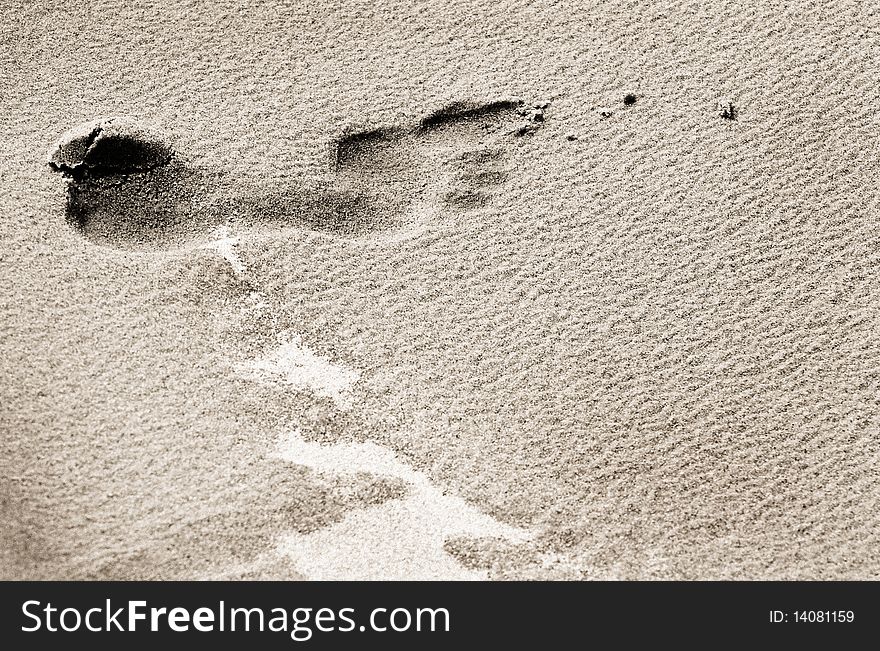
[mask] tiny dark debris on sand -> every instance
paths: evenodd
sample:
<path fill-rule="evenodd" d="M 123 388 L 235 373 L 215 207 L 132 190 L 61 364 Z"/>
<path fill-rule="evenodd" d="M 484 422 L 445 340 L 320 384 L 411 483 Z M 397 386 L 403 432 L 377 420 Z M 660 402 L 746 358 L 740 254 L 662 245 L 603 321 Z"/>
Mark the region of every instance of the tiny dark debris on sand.
<path fill-rule="evenodd" d="M 624 105 L 629 106 L 634 105 L 637 101 L 637 96 L 632 93 L 628 93 L 624 95 L 623 100 Z"/>
<path fill-rule="evenodd" d="M 721 97 L 717 103 L 717 109 L 720 117 L 727 120 L 735 120 L 737 115 L 738 111 L 730 99 L 726 97 Z"/>
<path fill-rule="evenodd" d="M 545 119 L 544 111 L 549 104 L 545 103 L 543 104 L 538 104 L 527 107 L 521 108 L 518 111 L 519 115 L 534 123 L 543 123 Z"/>

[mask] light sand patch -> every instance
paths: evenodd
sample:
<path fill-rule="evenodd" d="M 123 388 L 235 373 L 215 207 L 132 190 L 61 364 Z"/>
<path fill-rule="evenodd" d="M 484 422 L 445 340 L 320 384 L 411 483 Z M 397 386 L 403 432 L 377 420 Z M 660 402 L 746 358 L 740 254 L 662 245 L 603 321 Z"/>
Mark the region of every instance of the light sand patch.
<path fill-rule="evenodd" d="M 241 277 L 245 272 L 245 266 L 239 257 L 235 247 L 239 244 L 239 237 L 233 236 L 229 226 L 224 225 L 217 228 L 212 234 L 212 240 L 199 248 L 214 250 L 218 252 L 231 266 L 237 277 Z"/>
<path fill-rule="evenodd" d="M 333 362 L 329 358 L 316 354 L 304 344 L 300 335 L 290 330 L 285 330 L 278 333 L 279 346 L 265 356 L 246 363 L 244 368 L 256 374 L 259 378 L 269 381 L 279 381 L 297 388 L 306 388 L 318 395 L 332 399 L 339 409 L 348 409 L 353 402 L 352 388 L 361 375 L 358 371 Z"/>
<path fill-rule="evenodd" d="M 521 543 L 531 538 L 531 532 L 504 524 L 481 512 L 459 497 L 446 494 L 431 483 L 427 476 L 404 463 L 392 451 L 370 442 L 326 445 L 305 441 L 297 430 L 279 440 L 278 456 L 287 461 L 310 467 L 317 471 L 334 474 L 364 472 L 400 478 L 410 484 L 410 493 L 404 498 L 350 513 L 341 522 L 308 534 L 292 534 L 282 538 L 277 551 L 291 558 L 299 571 L 314 580 L 479 580 L 488 578 L 487 572 L 464 568 L 442 548 L 446 540 L 456 536 L 497 537 Z"/>

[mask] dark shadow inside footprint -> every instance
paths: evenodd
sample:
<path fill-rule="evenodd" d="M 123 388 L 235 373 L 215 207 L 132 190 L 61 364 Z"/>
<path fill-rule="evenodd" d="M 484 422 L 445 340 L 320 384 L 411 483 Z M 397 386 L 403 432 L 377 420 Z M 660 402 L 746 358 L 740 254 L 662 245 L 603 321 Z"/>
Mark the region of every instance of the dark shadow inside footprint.
<path fill-rule="evenodd" d="M 86 238 L 96 243 L 129 249 L 150 248 L 175 248 L 205 233 L 220 223 L 222 215 L 211 209 L 202 189 L 206 184 L 203 172 L 174 163 L 150 171 L 128 174 L 91 175 L 68 179 L 66 214 L 68 222 Z"/>
<path fill-rule="evenodd" d="M 141 161 L 163 161 L 167 162 L 165 147 L 161 144 L 126 136 L 121 136 L 114 138 L 97 138 L 90 148 L 90 155 L 95 159 L 101 161 L 100 165 L 89 168 L 89 175 L 93 177 L 122 173 L 128 170 L 136 170 Z M 160 163 L 154 166 L 159 167 Z"/>
<path fill-rule="evenodd" d="M 426 131 L 453 124 L 482 119 L 500 117 L 509 112 L 518 110 L 524 103 L 520 100 L 500 100 L 486 103 L 462 102 L 455 102 L 433 112 L 421 120 L 420 129 Z"/>
<path fill-rule="evenodd" d="M 404 134 L 402 130 L 395 128 L 380 128 L 363 131 L 349 131 L 333 141 L 332 161 L 337 171 L 344 170 L 348 168 L 369 168 L 374 170 L 400 166 L 400 157 L 396 147 Z"/>
<path fill-rule="evenodd" d="M 174 152 L 165 133 L 155 127 L 128 116 L 115 116 L 95 119 L 76 126 L 65 132 L 50 148 L 47 162 L 51 168 L 77 179 L 100 176 L 148 171 L 165 165 L 173 158 Z"/>

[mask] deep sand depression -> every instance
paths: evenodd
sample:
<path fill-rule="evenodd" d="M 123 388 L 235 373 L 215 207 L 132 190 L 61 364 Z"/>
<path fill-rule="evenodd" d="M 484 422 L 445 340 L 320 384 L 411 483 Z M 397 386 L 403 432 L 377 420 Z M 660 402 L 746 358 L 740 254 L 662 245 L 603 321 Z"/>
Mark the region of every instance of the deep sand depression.
<path fill-rule="evenodd" d="M 0 191 L 0 565 L 3 578 L 873 578 L 880 572 L 880 208 L 879 15 L 861 2 L 817 9 L 810 3 L 662 3 L 318 2 L 310 5 L 174 2 L 17 3 L 1 3 Z M 155 166 L 66 179 L 47 165 L 46 151 L 64 131 L 103 116 L 130 116 L 134 124 L 152 125 L 174 154 Z"/>

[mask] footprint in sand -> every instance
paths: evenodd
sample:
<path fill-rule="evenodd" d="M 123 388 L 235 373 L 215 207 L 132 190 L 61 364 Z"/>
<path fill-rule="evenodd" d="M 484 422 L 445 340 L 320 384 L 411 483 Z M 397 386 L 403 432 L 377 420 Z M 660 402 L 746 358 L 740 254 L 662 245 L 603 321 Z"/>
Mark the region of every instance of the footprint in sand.
<path fill-rule="evenodd" d="M 417 126 L 406 129 L 397 127 L 348 132 L 334 142 L 332 161 L 340 186 L 346 188 L 369 188 L 372 196 L 380 198 L 379 204 L 391 207 L 389 213 L 397 224 L 406 223 L 408 209 L 415 205 L 434 205 L 460 210 L 467 210 L 484 206 L 490 202 L 493 191 L 507 179 L 506 157 L 512 139 L 533 133 L 543 120 L 543 109 L 536 107 L 526 108 L 520 100 L 501 100 L 484 104 L 465 102 L 454 103 L 428 115 Z"/>
<path fill-rule="evenodd" d="M 369 237 L 413 226 L 423 219 L 485 208 L 508 177 L 508 154 L 517 139 L 534 133 L 543 123 L 543 107 L 526 107 L 521 101 L 507 100 L 481 104 L 462 102 L 443 107 L 412 126 L 362 130 L 349 129 L 331 143 L 330 176 L 310 187 L 247 188 L 232 197 L 211 189 L 214 171 L 197 169 L 175 154 L 162 133 L 129 118 L 106 118 L 71 130 L 49 152 L 49 166 L 68 176 L 67 219 L 82 236 L 95 243 L 125 249 L 196 251 L 215 250 L 238 280 L 250 275 L 237 252 L 238 239 L 251 229 L 272 228 L 311 229 L 342 237 Z M 263 564 L 285 560 L 309 578 L 483 579 L 487 573 L 462 566 L 444 549 L 448 540 L 460 538 L 498 538 L 514 544 L 531 539 L 530 532 L 500 523 L 458 497 L 446 494 L 424 475 L 403 463 L 389 450 L 371 443 L 322 446 L 293 433 L 284 441 L 279 457 L 322 473 L 343 474 L 362 472 L 403 481 L 409 487 L 405 496 L 351 512 L 339 522 L 310 533 L 290 533 L 280 541 L 276 550 L 234 571 L 259 573 Z M 337 411 L 350 409 L 358 373 L 312 351 L 295 332 L 278 332 L 277 346 L 236 369 L 254 380 L 283 384 L 328 399 Z M 243 308 L 273 312 L 267 298 L 248 281 Z"/>
<path fill-rule="evenodd" d="M 414 126 L 346 130 L 330 143 L 330 173 L 327 178 L 307 186 L 240 187 L 230 194 L 211 180 L 217 171 L 197 168 L 175 153 L 158 130 L 127 117 L 103 118 L 68 131 L 49 151 L 49 166 L 68 176 L 67 219 L 84 237 L 96 243 L 120 248 L 153 250 L 194 248 L 204 244 L 210 234 L 225 226 L 240 231 L 262 227 L 308 229 L 340 236 L 370 236 L 411 225 L 439 211 L 467 211 L 488 205 L 499 186 L 507 180 L 506 156 L 515 139 L 534 133 L 543 121 L 543 107 L 528 107 L 518 100 L 502 100 L 488 103 L 457 102 L 430 114 Z"/>

